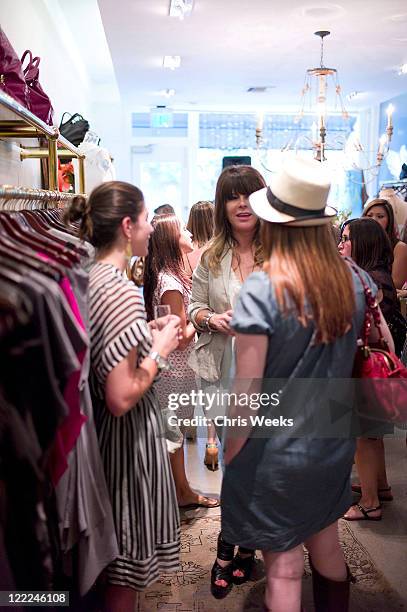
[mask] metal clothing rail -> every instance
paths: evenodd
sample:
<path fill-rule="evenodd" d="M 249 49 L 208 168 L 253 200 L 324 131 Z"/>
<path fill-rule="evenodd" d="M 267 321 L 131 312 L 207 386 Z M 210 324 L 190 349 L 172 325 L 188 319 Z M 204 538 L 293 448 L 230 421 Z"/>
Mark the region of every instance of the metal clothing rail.
<path fill-rule="evenodd" d="M 55 126 L 49 126 L 10 96 L 0 90 L 0 110 L 6 109 L 4 120 L 0 111 L 0 138 L 19 140 L 25 138 L 46 138 L 48 147 L 24 147 L 20 145 L 21 151 L 20 155 L 22 160 L 29 158 L 48 158 L 48 182 L 50 190 L 58 190 L 58 157 L 74 157 L 78 159 L 79 167 L 79 192 L 85 193 L 85 182 L 84 161 L 85 157 L 76 147 L 60 134 L 59 129 Z"/>
<path fill-rule="evenodd" d="M 5 185 L 0 185 L 0 210 L 22 210 L 26 208 L 31 208 L 48 207 L 64 207 L 70 203 L 77 194 L 65 193 L 53 190 L 45 190 L 33 188 L 16 187 Z"/>

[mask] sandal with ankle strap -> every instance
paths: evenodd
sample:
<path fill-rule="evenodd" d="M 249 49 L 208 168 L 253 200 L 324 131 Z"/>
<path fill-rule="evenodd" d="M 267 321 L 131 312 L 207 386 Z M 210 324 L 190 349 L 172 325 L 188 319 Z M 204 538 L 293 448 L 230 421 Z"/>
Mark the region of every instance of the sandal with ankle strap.
<path fill-rule="evenodd" d="M 233 560 L 233 580 L 234 584 L 240 585 L 246 582 L 250 579 L 252 571 L 254 566 L 255 560 L 255 551 L 250 550 L 245 548 L 239 547 L 238 551 Z M 237 570 L 243 573 L 243 576 L 236 576 L 234 573 Z M 250 556 L 244 557 L 241 556 L 241 553 L 250 553 Z"/>
<path fill-rule="evenodd" d="M 211 571 L 211 594 L 217 599 L 222 599 L 228 595 L 233 586 L 233 571 L 234 545 L 229 544 L 222 539 L 221 533 L 219 532 L 217 544 L 217 557 Z M 230 562 L 227 566 L 223 567 L 217 562 L 218 557 L 221 560 Z M 222 586 L 215 583 L 220 580 L 223 580 L 226 584 L 226 586 Z"/>
<path fill-rule="evenodd" d="M 375 517 L 370 516 L 370 512 L 371 513 L 382 509 L 380 503 L 378 506 L 370 508 L 365 508 L 359 504 L 353 504 L 353 506 L 356 506 L 360 512 L 361 512 L 362 516 L 356 517 L 349 517 L 345 515 L 342 518 L 348 521 L 359 521 L 364 520 L 375 521 L 379 521 L 382 519 L 382 515 Z"/>

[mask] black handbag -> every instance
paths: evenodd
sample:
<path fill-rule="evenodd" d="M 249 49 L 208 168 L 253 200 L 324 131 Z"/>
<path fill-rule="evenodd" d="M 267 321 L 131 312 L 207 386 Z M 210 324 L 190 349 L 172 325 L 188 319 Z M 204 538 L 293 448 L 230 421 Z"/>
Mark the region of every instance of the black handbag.
<path fill-rule="evenodd" d="M 83 116 L 77 113 L 71 115 L 65 112 L 62 117 L 61 122 L 59 128 L 61 135 L 71 142 L 73 145 L 78 146 L 83 142 L 86 133 L 89 129 L 89 124 L 87 120 L 83 118 Z M 69 115 L 69 119 L 64 122 L 65 115 Z"/>

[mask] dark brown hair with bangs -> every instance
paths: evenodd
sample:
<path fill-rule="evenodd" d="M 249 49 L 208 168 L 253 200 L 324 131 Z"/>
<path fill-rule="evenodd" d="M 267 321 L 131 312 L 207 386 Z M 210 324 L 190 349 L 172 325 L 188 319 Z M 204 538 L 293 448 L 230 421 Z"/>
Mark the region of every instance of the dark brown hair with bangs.
<path fill-rule="evenodd" d="M 226 203 L 240 195 L 247 196 L 265 187 L 266 183 L 260 173 L 253 166 L 239 165 L 226 167 L 222 172 L 217 182 L 215 197 L 215 223 L 214 236 L 208 248 L 204 253 L 209 268 L 215 273 L 219 272 L 220 267 L 220 263 L 227 249 L 235 247 L 237 243 L 233 235 L 232 228 L 227 218 L 226 211 Z M 260 240 L 260 221 L 258 220 L 253 241 L 255 248 L 254 256 L 256 266 L 261 266 L 263 262 L 263 257 L 262 248 Z"/>
<path fill-rule="evenodd" d="M 350 328 L 355 307 L 354 287 L 351 272 L 347 263 L 340 255 L 334 243 L 329 225 L 301 227 L 293 227 L 263 222 L 261 234 L 265 260 L 264 268 L 271 278 L 278 304 L 284 315 L 295 313 L 300 323 L 306 328 L 311 321 L 315 326 L 316 332 L 315 342 L 327 344 L 344 335 Z"/>
<path fill-rule="evenodd" d="M 153 306 L 153 298 L 158 282 L 160 272 L 165 272 L 170 274 L 180 281 L 186 289 L 190 289 L 191 282 L 184 270 L 182 252 L 179 244 L 181 227 L 178 218 L 172 214 L 163 214 L 155 217 L 152 222 L 154 231 L 150 238 L 149 245 L 148 254 L 145 259 L 144 276 L 144 294 L 145 306 L 148 320 L 154 319 Z"/>

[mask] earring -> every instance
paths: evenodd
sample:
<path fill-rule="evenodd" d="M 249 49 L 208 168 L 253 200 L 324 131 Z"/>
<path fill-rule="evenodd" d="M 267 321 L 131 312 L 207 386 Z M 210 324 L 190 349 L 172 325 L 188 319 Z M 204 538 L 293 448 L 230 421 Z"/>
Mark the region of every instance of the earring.
<path fill-rule="evenodd" d="M 125 250 L 126 257 L 129 261 L 133 255 L 131 244 L 130 238 L 126 246 L 126 252 Z"/>

